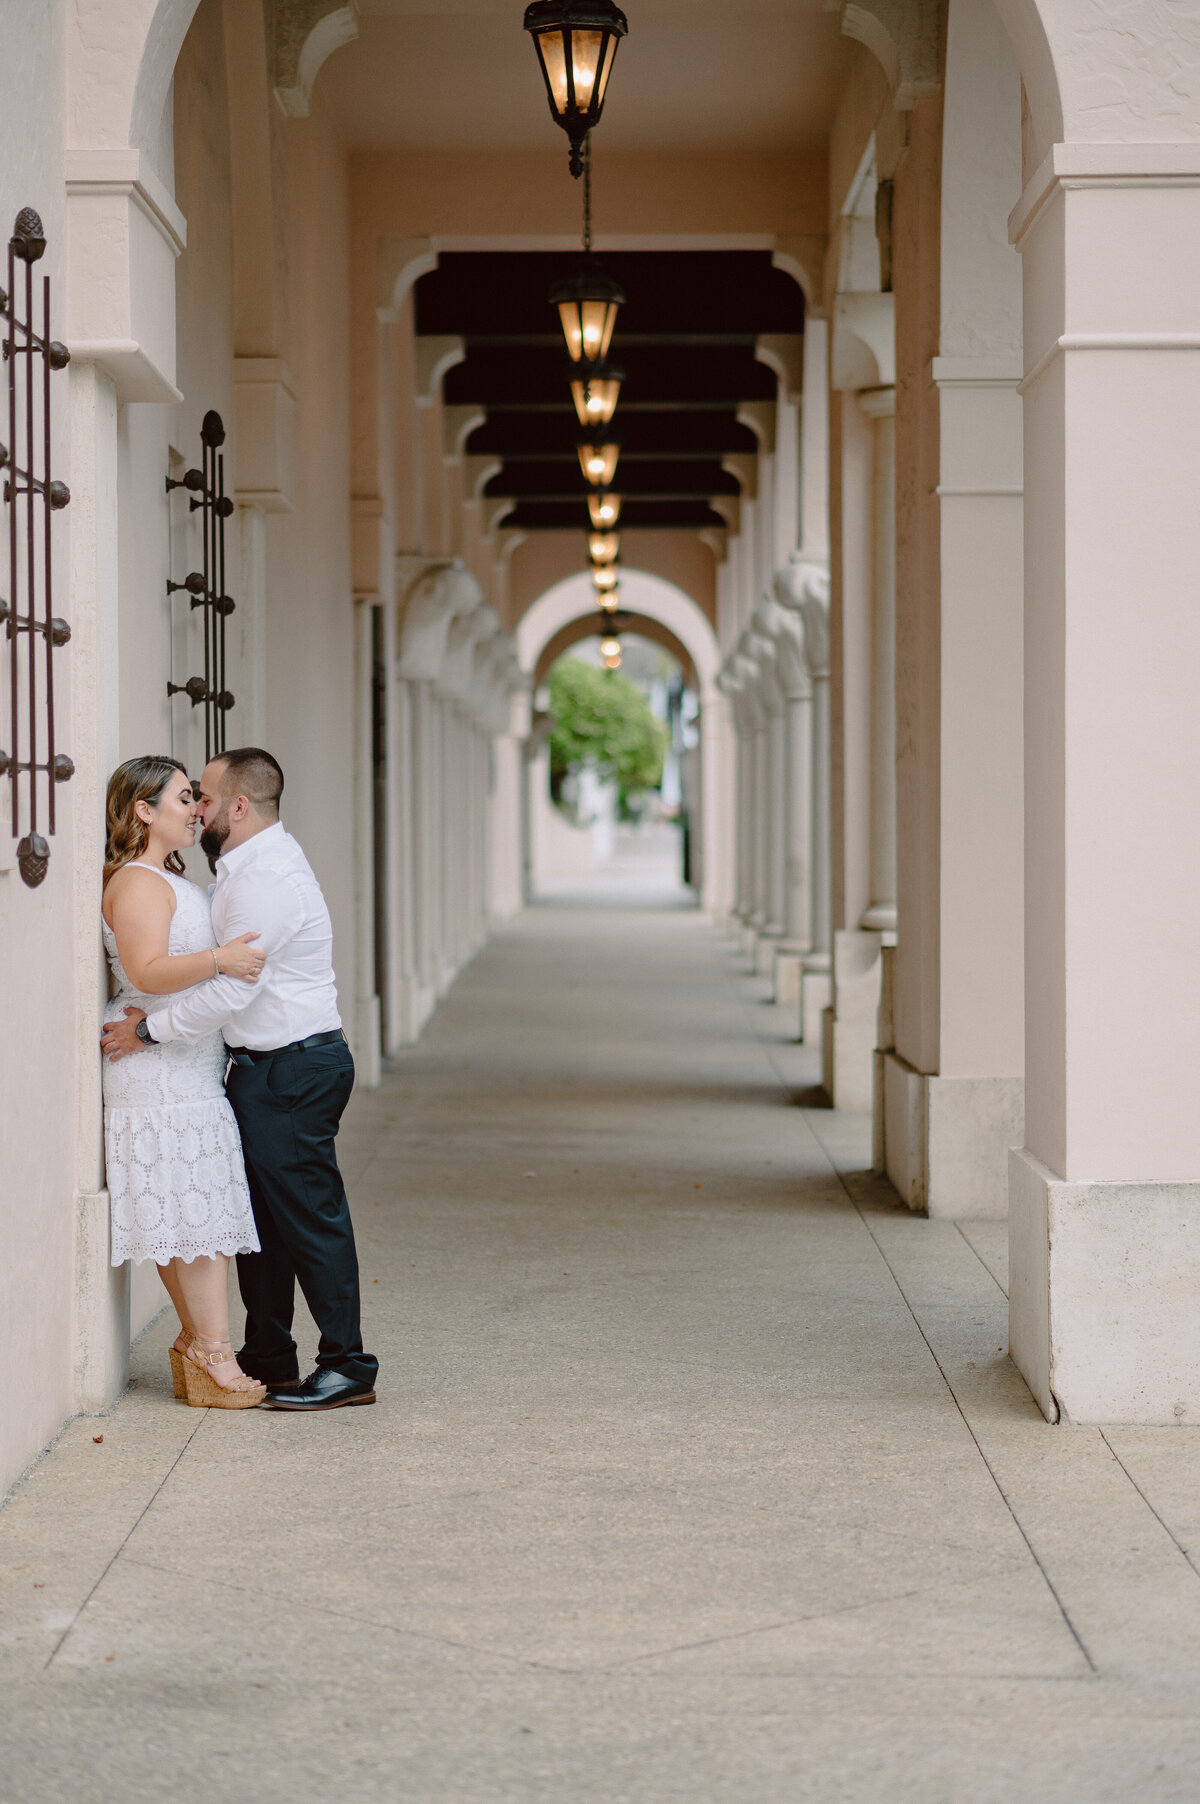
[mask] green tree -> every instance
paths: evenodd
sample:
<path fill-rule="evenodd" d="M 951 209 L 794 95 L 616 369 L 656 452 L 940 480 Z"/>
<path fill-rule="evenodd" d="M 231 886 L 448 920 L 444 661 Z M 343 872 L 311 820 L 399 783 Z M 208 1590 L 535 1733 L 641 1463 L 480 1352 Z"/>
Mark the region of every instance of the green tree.
<path fill-rule="evenodd" d="M 549 741 L 552 790 L 557 799 L 564 776 L 590 762 L 600 775 L 615 778 L 623 813 L 633 792 L 657 787 L 661 780 L 667 731 L 654 715 L 644 694 L 619 673 L 599 669 L 576 658 L 564 657 L 555 664 L 549 678 L 550 711 L 555 720 Z"/>

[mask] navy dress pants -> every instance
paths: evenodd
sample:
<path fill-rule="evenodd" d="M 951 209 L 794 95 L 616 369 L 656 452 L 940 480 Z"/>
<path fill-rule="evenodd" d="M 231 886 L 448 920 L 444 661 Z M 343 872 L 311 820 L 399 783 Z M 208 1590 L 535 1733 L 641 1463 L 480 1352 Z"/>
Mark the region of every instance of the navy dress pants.
<path fill-rule="evenodd" d="M 339 1122 L 353 1088 L 354 1066 L 348 1046 L 342 1040 L 323 1046 L 282 1051 L 253 1063 L 232 1063 L 225 1088 L 239 1125 L 251 1198 L 262 1252 L 237 1256 L 239 1286 L 247 1314 L 245 1344 L 238 1358 L 247 1372 L 267 1383 L 293 1381 L 299 1374 L 292 1328 L 297 1281 L 320 1333 L 317 1367 L 332 1369 L 373 1384 L 379 1362 L 362 1347 L 358 1263 L 348 1202 L 336 1158 L 335 1143 Z"/>

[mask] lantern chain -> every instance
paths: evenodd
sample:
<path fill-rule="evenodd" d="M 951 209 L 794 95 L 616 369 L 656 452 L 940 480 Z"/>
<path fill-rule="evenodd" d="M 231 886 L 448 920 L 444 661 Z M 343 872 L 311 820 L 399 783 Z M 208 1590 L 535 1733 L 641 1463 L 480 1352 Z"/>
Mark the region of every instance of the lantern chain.
<path fill-rule="evenodd" d="M 591 199 L 591 166 L 590 131 L 584 139 L 583 153 L 584 199 L 583 222 L 583 248 L 585 255 L 590 254 L 592 246 Z"/>

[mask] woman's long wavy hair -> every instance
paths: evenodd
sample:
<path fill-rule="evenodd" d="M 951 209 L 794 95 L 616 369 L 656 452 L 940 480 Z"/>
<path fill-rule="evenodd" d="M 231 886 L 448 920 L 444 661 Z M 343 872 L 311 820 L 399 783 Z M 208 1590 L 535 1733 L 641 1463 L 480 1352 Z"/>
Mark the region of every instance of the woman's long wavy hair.
<path fill-rule="evenodd" d="M 139 858 L 149 842 L 149 827 L 136 814 L 135 805 L 140 799 L 155 805 L 177 771 L 187 775 L 186 766 L 171 757 L 150 755 L 127 760 L 115 770 L 109 780 L 106 799 L 106 856 L 103 874 L 104 887 L 123 865 Z M 165 859 L 166 868 L 182 876 L 185 867 L 180 853 L 172 851 Z"/>

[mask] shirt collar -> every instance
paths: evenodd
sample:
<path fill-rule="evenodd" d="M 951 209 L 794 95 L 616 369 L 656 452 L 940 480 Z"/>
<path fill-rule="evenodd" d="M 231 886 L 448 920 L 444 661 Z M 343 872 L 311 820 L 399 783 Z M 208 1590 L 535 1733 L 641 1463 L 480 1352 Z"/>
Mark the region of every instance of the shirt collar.
<path fill-rule="evenodd" d="M 283 823 L 278 821 L 219 857 L 217 861 L 218 877 L 227 876 L 251 861 L 260 851 L 284 834 Z"/>

